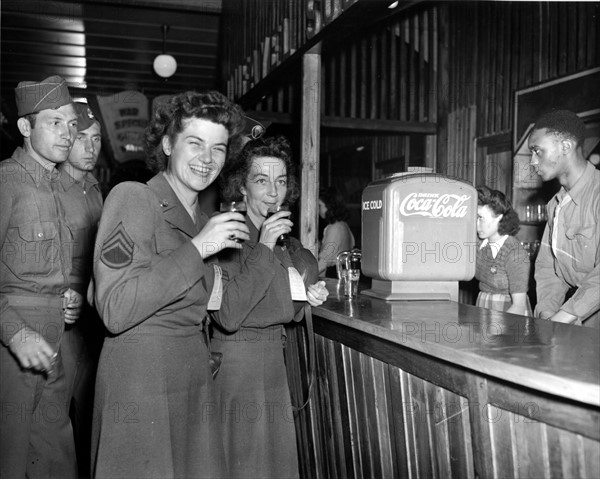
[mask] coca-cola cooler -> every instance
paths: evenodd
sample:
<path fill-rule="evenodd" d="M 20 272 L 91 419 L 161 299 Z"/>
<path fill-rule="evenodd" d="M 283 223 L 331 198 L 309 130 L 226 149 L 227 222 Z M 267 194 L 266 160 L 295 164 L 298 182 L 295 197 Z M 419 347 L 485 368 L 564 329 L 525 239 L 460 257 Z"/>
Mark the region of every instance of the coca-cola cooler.
<path fill-rule="evenodd" d="M 372 182 L 363 190 L 362 203 L 362 273 L 372 279 L 372 288 L 362 293 L 387 300 L 458 300 L 458 282 L 472 279 L 475 275 L 477 191 L 472 185 L 461 180 L 432 173 L 409 173 L 395 173 L 390 177 Z"/>

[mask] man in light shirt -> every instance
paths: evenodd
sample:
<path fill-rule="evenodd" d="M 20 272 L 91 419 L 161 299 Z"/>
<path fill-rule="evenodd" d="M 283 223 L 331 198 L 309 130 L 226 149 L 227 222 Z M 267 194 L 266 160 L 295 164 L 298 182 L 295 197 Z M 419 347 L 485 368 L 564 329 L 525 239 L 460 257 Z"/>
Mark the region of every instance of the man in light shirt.
<path fill-rule="evenodd" d="M 532 155 L 530 163 L 545 182 L 556 178 L 562 187 L 547 205 L 548 219 L 535 265 L 536 288 L 538 301 L 535 310 L 536 316 L 554 321 L 600 328 L 600 171 L 585 159 L 582 148 L 586 132 L 585 124 L 575 113 L 565 110 L 556 110 L 544 115 L 537 120 L 527 143 Z"/>

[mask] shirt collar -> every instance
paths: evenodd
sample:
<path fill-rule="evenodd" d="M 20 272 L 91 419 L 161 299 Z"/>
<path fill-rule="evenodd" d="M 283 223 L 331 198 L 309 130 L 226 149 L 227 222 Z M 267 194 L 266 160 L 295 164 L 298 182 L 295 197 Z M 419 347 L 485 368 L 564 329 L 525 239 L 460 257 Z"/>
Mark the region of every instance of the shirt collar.
<path fill-rule="evenodd" d="M 492 243 L 491 244 L 487 238 L 483 240 L 480 246 L 480 249 L 482 249 L 489 244 L 492 252 L 493 257 L 495 258 L 505 242 L 508 239 L 509 235 L 503 235 L 498 241 L 498 242 Z"/>
<path fill-rule="evenodd" d="M 56 168 L 49 170 L 45 168 L 22 147 L 17 147 L 17 148 L 11 157 L 22 166 L 25 171 L 30 175 L 37 187 L 39 187 L 42 181 L 42 178 L 46 178 L 48 181 L 58 178 L 59 174 Z"/>
<path fill-rule="evenodd" d="M 86 172 L 81 180 L 76 180 L 63 168 L 59 168 L 61 183 L 66 191 L 68 190 L 76 184 L 84 187 L 89 185 L 89 188 L 84 189 L 90 189 L 98 185 L 98 181 L 91 172 Z"/>
<path fill-rule="evenodd" d="M 568 193 L 572 200 L 575 204 L 579 205 L 583 195 L 584 195 L 587 188 L 595 179 L 594 170 L 595 172 L 595 167 L 587 160 L 586 168 L 581 176 L 575 184 L 568 192 L 561 187 L 560 193 L 564 193 Z M 565 196 L 562 194 L 561 199 Z"/>

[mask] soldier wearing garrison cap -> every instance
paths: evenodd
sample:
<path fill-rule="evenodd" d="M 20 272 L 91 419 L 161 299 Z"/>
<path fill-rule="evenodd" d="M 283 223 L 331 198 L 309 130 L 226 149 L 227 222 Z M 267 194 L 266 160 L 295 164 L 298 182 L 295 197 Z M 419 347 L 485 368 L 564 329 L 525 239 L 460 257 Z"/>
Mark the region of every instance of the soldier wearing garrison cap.
<path fill-rule="evenodd" d="M 69 236 L 57 197 L 60 176 L 55 167 L 67 160 L 77 133 L 77 119 L 65 80 L 57 75 L 38 82 L 20 82 L 15 90 L 19 118 L 17 124 L 23 139 L 23 146 L 16 149 L 11 158 L 0 163 L 0 208 L 3 213 L 0 217 L 0 377 L 0 400 L 3 412 L 0 421 L 0 477 L 31 477 L 74 478 L 77 474 L 73 436 L 66 403 L 66 382 L 60 348 L 65 322 L 72 323 L 78 318 L 83 298 L 70 285 Z"/>
<path fill-rule="evenodd" d="M 72 246 L 72 261 L 70 277 L 71 287 L 85 297 L 92 276 L 93 247 L 98 225 L 102 211 L 103 201 L 98 181 L 93 174 L 101 149 L 101 124 L 88 104 L 76 102 L 73 105 L 77 114 L 77 133 L 73 147 L 66 162 L 60 165 L 60 185 L 58 197 L 63 211 Z M 80 320 L 71 325 L 66 325 L 61 350 L 67 381 L 68 392 L 67 397 L 71 402 L 71 412 L 79 470 L 84 474 L 89 473 L 90 467 L 89 461 L 91 452 L 91 433 L 95 374 L 99 353 L 104 335 L 104 328 L 94 308 L 86 302 L 83 308 Z"/>

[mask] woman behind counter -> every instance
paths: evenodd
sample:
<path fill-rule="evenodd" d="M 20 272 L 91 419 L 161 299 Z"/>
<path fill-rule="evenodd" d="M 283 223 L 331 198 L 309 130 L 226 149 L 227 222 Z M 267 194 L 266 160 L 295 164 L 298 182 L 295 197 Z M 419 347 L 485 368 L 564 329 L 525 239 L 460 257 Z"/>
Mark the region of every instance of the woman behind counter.
<path fill-rule="evenodd" d="M 476 277 L 479 281 L 480 292 L 475 305 L 484 308 L 523 315 L 532 316 L 532 309 L 527 295 L 530 272 L 530 260 L 527 252 L 515 236 L 519 230 L 519 219 L 509 200 L 500 191 L 491 189 L 487 187 L 479 187 L 478 192 L 477 225 L 477 234 L 482 241 L 477 249 L 476 262 Z"/>
<path fill-rule="evenodd" d="M 285 336 L 284 324 L 298 318 L 297 311 L 304 303 L 292 301 L 290 269 L 310 259 L 308 275 L 317 281 L 316 260 L 296 239 L 290 237 L 287 245 L 276 244 L 278 237 L 291 231 L 292 223 L 289 218 L 290 212 L 278 212 L 267 219 L 267 211 L 285 201 L 292 203 L 298 196 L 298 186 L 294 173 L 289 143 L 283 136 L 249 141 L 239 156 L 223 174 L 223 198 L 228 201 L 244 199 L 247 205 L 247 223 L 250 230 L 250 239 L 240 252 L 225 251 L 219 256 L 224 278 L 229 278 L 229 284 L 224 285 L 225 291 L 251 263 L 261 264 L 270 269 L 270 273 L 255 277 L 255 290 L 252 302 L 241 308 L 232 308 L 224 301 L 221 310 L 214 314 L 221 326 L 215 326 L 211 348 L 223 354 L 222 365 L 215 382 L 220 391 L 220 401 L 225 449 L 231 478 L 293 478 L 299 475 L 294 422 L 283 352 Z M 314 306 L 322 304 L 329 294 L 321 281 L 308 286 L 306 294 L 309 304 Z M 298 275 L 299 285 L 304 294 L 305 285 Z"/>
<path fill-rule="evenodd" d="M 97 376 L 93 438 L 93 477 L 104 478 L 228 477 L 217 419 L 209 413 L 215 402 L 212 377 L 209 371 L 208 351 L 201 328 L 214 284 L 214 266 L 205 260 L 223 248 L 240 248 L 233 238 L 250 239 L 240 213 L 226 213 L 209 219 L 198 209 L 198 194 L 216 179 L 229 155 L 237 153 L 244 119 L 239 108 L 218 92 L 186 92 L 178 95 L 158 109 L 146 133 L 148 167 L 158 173 L 146 184 L 127 182 L 117 185 L 107 198 L 98 231 L 94 269 L 96 288 L 96 306 L 109 332 L 102 349 Z"/>
<path fill-rule="evenodd" d="M 341 196 L 335 187 L 330 187 L 322 191 L 320 195 L 318 205 L 320 218 L 327 221 L 327 225 L 323 232 L 323 237 L 319 251 L 318 259 L 319 275 L 337 279 L 337 274 L 336 265 L 337 257 L 340 252 L 351 250 L 355 245 L 355 239 L 351 230 L 346 221 L 349 215 L 348 211 Z"/>

